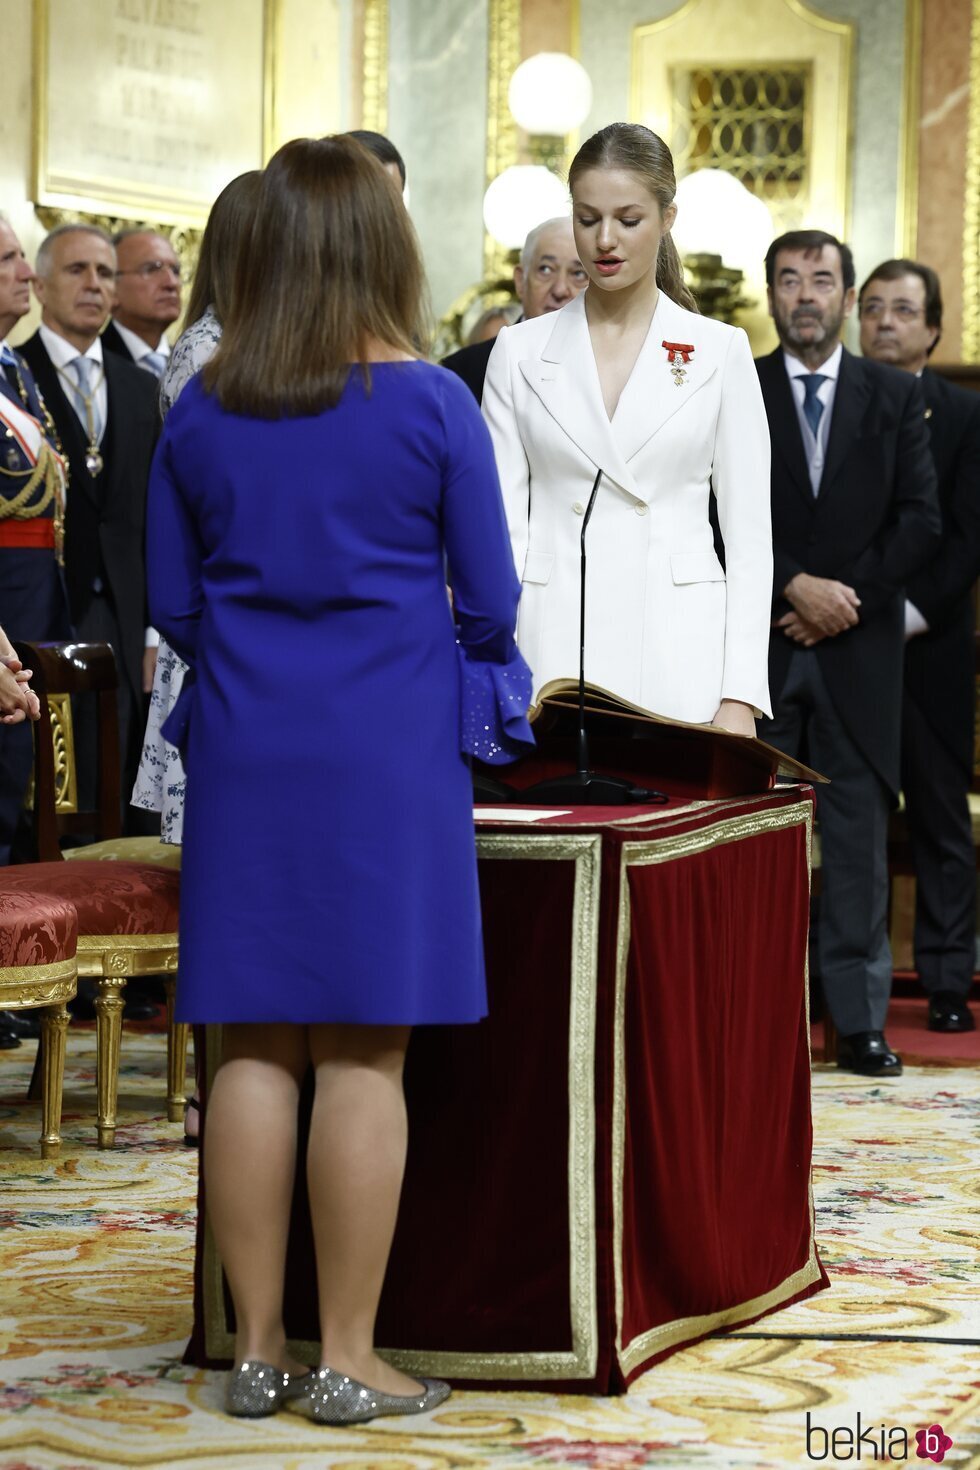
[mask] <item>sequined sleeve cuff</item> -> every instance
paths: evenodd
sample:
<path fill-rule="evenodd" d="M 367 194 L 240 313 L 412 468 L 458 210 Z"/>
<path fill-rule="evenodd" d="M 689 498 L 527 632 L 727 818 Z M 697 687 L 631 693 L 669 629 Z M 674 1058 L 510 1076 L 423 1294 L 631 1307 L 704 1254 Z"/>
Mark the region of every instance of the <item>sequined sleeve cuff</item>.
<path fill-rule="evenodd" d="M 458 643 L 461 684 L 461 750 L 488 764 L 504 764 L 515 760 L 528 752 L 535 742 L 527 717 L 532 691 L 532 679 L 530 669 L 515 647 L 512 659 L 506 665 L 472 659 Z"/>

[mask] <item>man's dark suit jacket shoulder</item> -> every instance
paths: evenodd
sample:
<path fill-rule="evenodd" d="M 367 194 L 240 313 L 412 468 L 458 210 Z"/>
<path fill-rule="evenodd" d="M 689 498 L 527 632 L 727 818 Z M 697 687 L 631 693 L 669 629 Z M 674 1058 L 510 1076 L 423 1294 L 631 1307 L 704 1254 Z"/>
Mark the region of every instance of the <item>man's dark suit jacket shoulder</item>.
<path fill-rule="evenodd" d="M 443 359 L 441 365 L 456 373 L 471 390 L 478 404 L 482 404 L 482 394 L 489 360 L 496 338 L 486 341 L 477 343 L 459 350 Z"/>
<path fill-rule="evenodd" d="M 101 335 L 103 349 L 123 358 L 127 363 L 136 366 L 133 356 L 118 330 L 114 322 L 110 320 Z"/>
<path fill-rule="evenodd" d="M 109 409 L 102 449 L 105 461 L 104 473 L 94 478 L 85 467 L 86 442 L 79 420 L 64 392 L 58 375 L 38 331 L 20 350 L 31 367 L 53 419 L 70 466 L 65 535 L 65 574 L 73 620 L 81 619 L 92 598 L 92 578 L 104 574 L 109 584 L 121 633 L 120 664 L 138 693 L 141 689 L 141 669 L 146 613 L 144 554 L 145 509 L 150 467 L 160 427 L 157 383 L 153 376 L 111 351 L 103 354 Z"/>
<path fill-rule="evenodd" d="M 973 765 L 974 683 L 974 631 L 973 588 L 980 571 L 980 394 L 955 385 L 927 368 L 921 378 L 936 469 L 944 535 L 940 548 L 909 581 L 907 596 L 929 624 L 929 633 L 912 638 L 906 646 L 906 692 L 915 699 L 932 728 L 958 760 L 969 778 Z"/>
<path fill-rule="evenodd" d="M 826 460 L 818 496 L 813 495 L 793 394 L 781 347 L 757 363 L 772 439 L 772 502 L 774 557 L 774 617 L 789 609 L 782 591 L 799 571 L 852 585 L 861 600 L 858 626 L 816 645 L 817 658 L 834 705 L 856 744 L 894 793 L 899 789 L 899 735 L 904 643 L 904 595 L 909 581 L 938 545 L 941 525 L 922 387 L 914 375 L 843 352 L 835 395 Z M 770 644 L 770 682 L 774 702 L 779 698 L 796 644 L 776 630 Z"/>

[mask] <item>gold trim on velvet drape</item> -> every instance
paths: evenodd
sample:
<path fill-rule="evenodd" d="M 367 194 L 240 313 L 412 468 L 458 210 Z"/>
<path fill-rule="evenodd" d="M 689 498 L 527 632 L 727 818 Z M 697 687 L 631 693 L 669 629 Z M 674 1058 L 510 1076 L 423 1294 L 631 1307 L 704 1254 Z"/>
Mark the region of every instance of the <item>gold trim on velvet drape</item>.
<path fill-rule="evenodd" d="M 708 826 L 674 835 L 624 844 L 621 853 L 616 962 L 612 1143 L 613 1249 L 617 1360 L 626 1375 L 652 1355 L 733 1323 L 758 1316 L 798 1293 L 821 1276 L 815 1248 L 812 1176 L 809 1185 L 810 1249 L 805 1266 L 764 1295 L 713 1314 L 675 1320 L 643 1333 L 624 1345 L 622 1339 L 624 1294 L 623 1277 L 623 1204 L 625 1165 L 626 1093 L 626 987 L 631 930 L 631 919 L 628 868 L 667 862 L 805 822 L 807 837 L 807 870 L 811 851 L 812 807 L 810 800 L 773 810 L 744 813 Z M 809 1009 L 808 970 L 805 977 L 807 1015 Z"/>

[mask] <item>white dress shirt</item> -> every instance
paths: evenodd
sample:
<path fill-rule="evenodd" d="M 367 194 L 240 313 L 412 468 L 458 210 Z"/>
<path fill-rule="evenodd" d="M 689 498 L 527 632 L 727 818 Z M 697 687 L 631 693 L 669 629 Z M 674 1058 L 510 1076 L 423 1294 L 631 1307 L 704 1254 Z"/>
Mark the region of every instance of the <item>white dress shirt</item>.
<path fill-rule="evenodd" d="M 81 355 L 90 360 L 97 370 L 92 375 L 99 382 L 94 396 L 98 411 L 98 417 L 101 427 L 99 442 L 103 441 L 108 414 L 108 397 L 105 379 L 102 341 L 97 337 L 83 355 L 78 349 L 43 322 L 39 329 L 42 342 L 54 367 L 68 380 L 63 383 L 68 401 L 76 412 L 73 395 L 67 390 L 69 384 L 75 386 L 75 376 L 67 365 Z M 79 417 L 83 432 L 87 439 L 88 427 L 84 419 Z"/>
<path fill-rule="evenodd" d="M 784 362 L 790 379 L 808 463 L 812 489 L 816 497 L 825 465 L 834 402 L 843 350 L 840 343 L 830 358 L 815 371 L 826 378 L 817 391 L 817 397 L 824 407 L 815 436 L 806 418 L 803 409 L 805 398 L 803 379 L 811 375 L 810 370 L 797 358 L 784 350 Z"/>
<path fill-rule="evenodd" d="M 169 358 L 170 352 L 170 344 L 163 334 L 155 349 L 149 346 L 143 339 L 130 329 L 121 324 L 117 319 L 113 319 L 115 327 L 136 364 L 139 365 L 141 361 L 155 351 L 165 358 Z"/>

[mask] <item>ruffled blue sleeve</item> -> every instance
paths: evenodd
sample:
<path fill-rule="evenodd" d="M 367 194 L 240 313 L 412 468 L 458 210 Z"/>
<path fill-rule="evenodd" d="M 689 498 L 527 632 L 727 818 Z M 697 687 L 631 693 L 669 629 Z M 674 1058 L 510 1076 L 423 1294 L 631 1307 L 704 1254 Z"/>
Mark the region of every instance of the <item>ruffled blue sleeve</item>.
<path fill-rule="evenodd" d="M 457 645 L 460 674 L 461 698 L 461 751 L 491 765 L 508 763 L 527 753 L 535 742 L 527 716 L 532 694 L 531 670 L 515 647 L 508 663 L 480 661 L 471 657 L 461 643 Z"/>
<path fill-rule="evenodd" d="M 457 630 L 461 701 L 461 750 L 491 765 L 516 760 L 535 744 L 527 716 L 533 690 L 531 672 L 517 648 L 514 635 L 520 593 L 489 433 L 469 390 L 453 373 L 439 368 L 437 382 L 442 393 L 447 446 L 443 494 L 443 524 Z"/>

